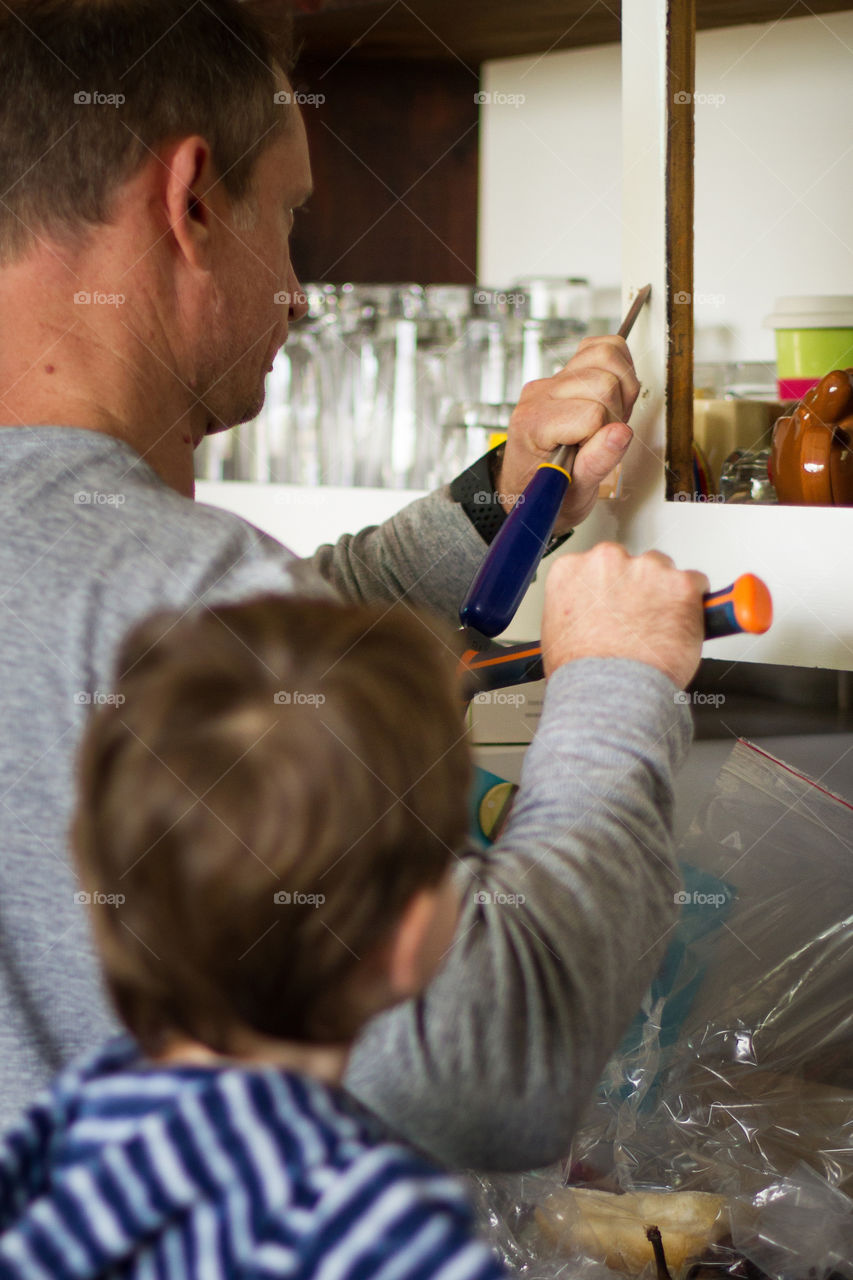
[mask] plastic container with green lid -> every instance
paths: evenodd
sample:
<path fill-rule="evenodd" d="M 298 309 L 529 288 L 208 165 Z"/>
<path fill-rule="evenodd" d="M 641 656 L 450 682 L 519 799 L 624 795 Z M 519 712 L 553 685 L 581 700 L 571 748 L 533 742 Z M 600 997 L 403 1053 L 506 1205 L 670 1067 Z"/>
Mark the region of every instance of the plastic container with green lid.
<path fill-rule="evenodd" d="M 799 400 L 832 369 L 853 367 L 853 296 L 843 295 L 782 297 L 776 300 L 774 313 L 765 320 L 765 325 L 776 331 L 778 390 L 780 401 Z"/>

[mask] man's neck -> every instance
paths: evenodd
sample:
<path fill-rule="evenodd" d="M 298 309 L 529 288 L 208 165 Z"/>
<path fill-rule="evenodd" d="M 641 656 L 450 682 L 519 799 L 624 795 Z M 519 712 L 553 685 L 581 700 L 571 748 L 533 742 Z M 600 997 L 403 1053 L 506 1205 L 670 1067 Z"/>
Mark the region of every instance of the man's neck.
<path fill-rule="evenodd" d="M 71 426 L 111 435 L 130 444 L 168 485 L 186 496 L 194 497 L 193 448 L 206 434 L 206 410 L 170 367 L 170 357 L 155 331 L 145 336 L 129 307 L 124 315 L 121 296 L 89 291 L 90 302 L 74 302 L 78 274 L 48 254 L 42 270 L 53 279 L 40 281 L 33 263 L 0 271 L 0 317 L 8 317 L 0 357 L 0 421 L 5 425 L 44 425 Z M 65 295 L 65 286 L 57 290 L 57 277 L 67 284 L 68 308 L 47 314 L 40 300 Z"/>

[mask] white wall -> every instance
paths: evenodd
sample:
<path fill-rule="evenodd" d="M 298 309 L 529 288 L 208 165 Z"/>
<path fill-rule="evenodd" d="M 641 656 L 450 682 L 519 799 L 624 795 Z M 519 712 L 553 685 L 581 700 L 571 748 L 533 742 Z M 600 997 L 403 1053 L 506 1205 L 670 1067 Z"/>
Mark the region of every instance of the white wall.
<path fill-rule="evenodd" d="M 697 206 L 696 231 L 697 359 L 776 359 L 772 334 L 761 326 L 777 295 L 853 292 L 853 14 L 844 13 L 699 33 L 697 44 Z M 482 108 L 482 154 L 480 279 L 497 286 L 525 274 L 585 274 L 599 287 L 621 282 L 621 89 L 618 45 L 487 63 L 482 87 L 494 100 Z M 503 101 L 500 95 L 525 95 L 519 106 Z"/>
<path fill-rule="evenodd" d="M 487 63 L 483 69 L 482 87 L 494 100 L 481 106 L 481 185 L 479 277 L 484 284 L 501 285 L 516 277 L 540 274 L 587 275 L 599 286 L 620 285 L 621 231 L 621 98 L 619 47 L 615 45 L 573 52 Z M 524 100 L 505 102 L 504 97 Z"/>

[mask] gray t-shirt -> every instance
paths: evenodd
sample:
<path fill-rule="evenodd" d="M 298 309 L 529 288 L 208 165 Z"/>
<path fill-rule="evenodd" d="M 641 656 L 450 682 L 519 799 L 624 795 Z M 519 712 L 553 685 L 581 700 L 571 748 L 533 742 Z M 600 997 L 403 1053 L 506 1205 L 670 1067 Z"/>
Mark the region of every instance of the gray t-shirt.
<path fill-rule="evenodd" d="M 336 592 L 351 600 L 406 598 L 451 620 L 483 552 L 483 543 L 445 489 L 429 496 L 378 527 L 347 537 L 304 562 L 248 523 L 228 513 L 187 500 L 169 489 L 129 445 L 105 435 L 69 427 L 0 428 L 0 503 L 5 533 L 0 553 L 3 742 L 0 751 L 0 1125 L 8 1122 L 57 1068 L 113 1031 L 67 852 L 67 826 L 72 807 L 74 754 L 90 704 L 109 694 L 115 648 L 133 622 L 155 609 L 244 599 L 263 591 Z M 572 1124 L 655 969 L 678 885 L 670 845 L 671 774 L 689 741 L 689 719 L 665 677 L 638 662 L 586 661 L 561 670 L 551 679 L 542 728 L 526 762 L 524 785 L 507 833 L 491 855 L 468 859 L 464 874 L 476 890 L 525 894 L 523 907 L 483 906 L 468 889 L 456 944 L 427 995 L 376 1020 L 355 1049 L 348 1083 L 362 1099 L 413 1141 L 449 1162 L 501 1168 L 545 1163 L 566 1147 Z"/>

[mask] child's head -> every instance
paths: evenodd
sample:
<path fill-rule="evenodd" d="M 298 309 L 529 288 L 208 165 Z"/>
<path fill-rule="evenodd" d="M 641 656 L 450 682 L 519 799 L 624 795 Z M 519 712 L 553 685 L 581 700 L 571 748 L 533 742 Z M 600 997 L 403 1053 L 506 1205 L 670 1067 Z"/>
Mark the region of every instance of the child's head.
<path fill-rule="evenodd" d="M 466 830 L 469 763 L 452 650 L 404 607 L 358 607 L 266 596 L 243 605 L 159 615 L 134 628 L 119 653 L 114 701 L 93 714 L 84 738 L 73 839 L 82 886 L 91 894 L 95 931 L 110 991 L 124 1022 L 151 1054 L 173 1037 L 194 1039 L 221 1053 L 231 1051 L 236 1030 L 289 1042 L 346 1043 L 370 1013 L 417 989 L 429 976 L 447 939 L 447 926 L 430 918 L 429 902 L 445 903 L 449 866 Z M 411 924 L 407 943 L 395 951 L 402 920 Z"/>

